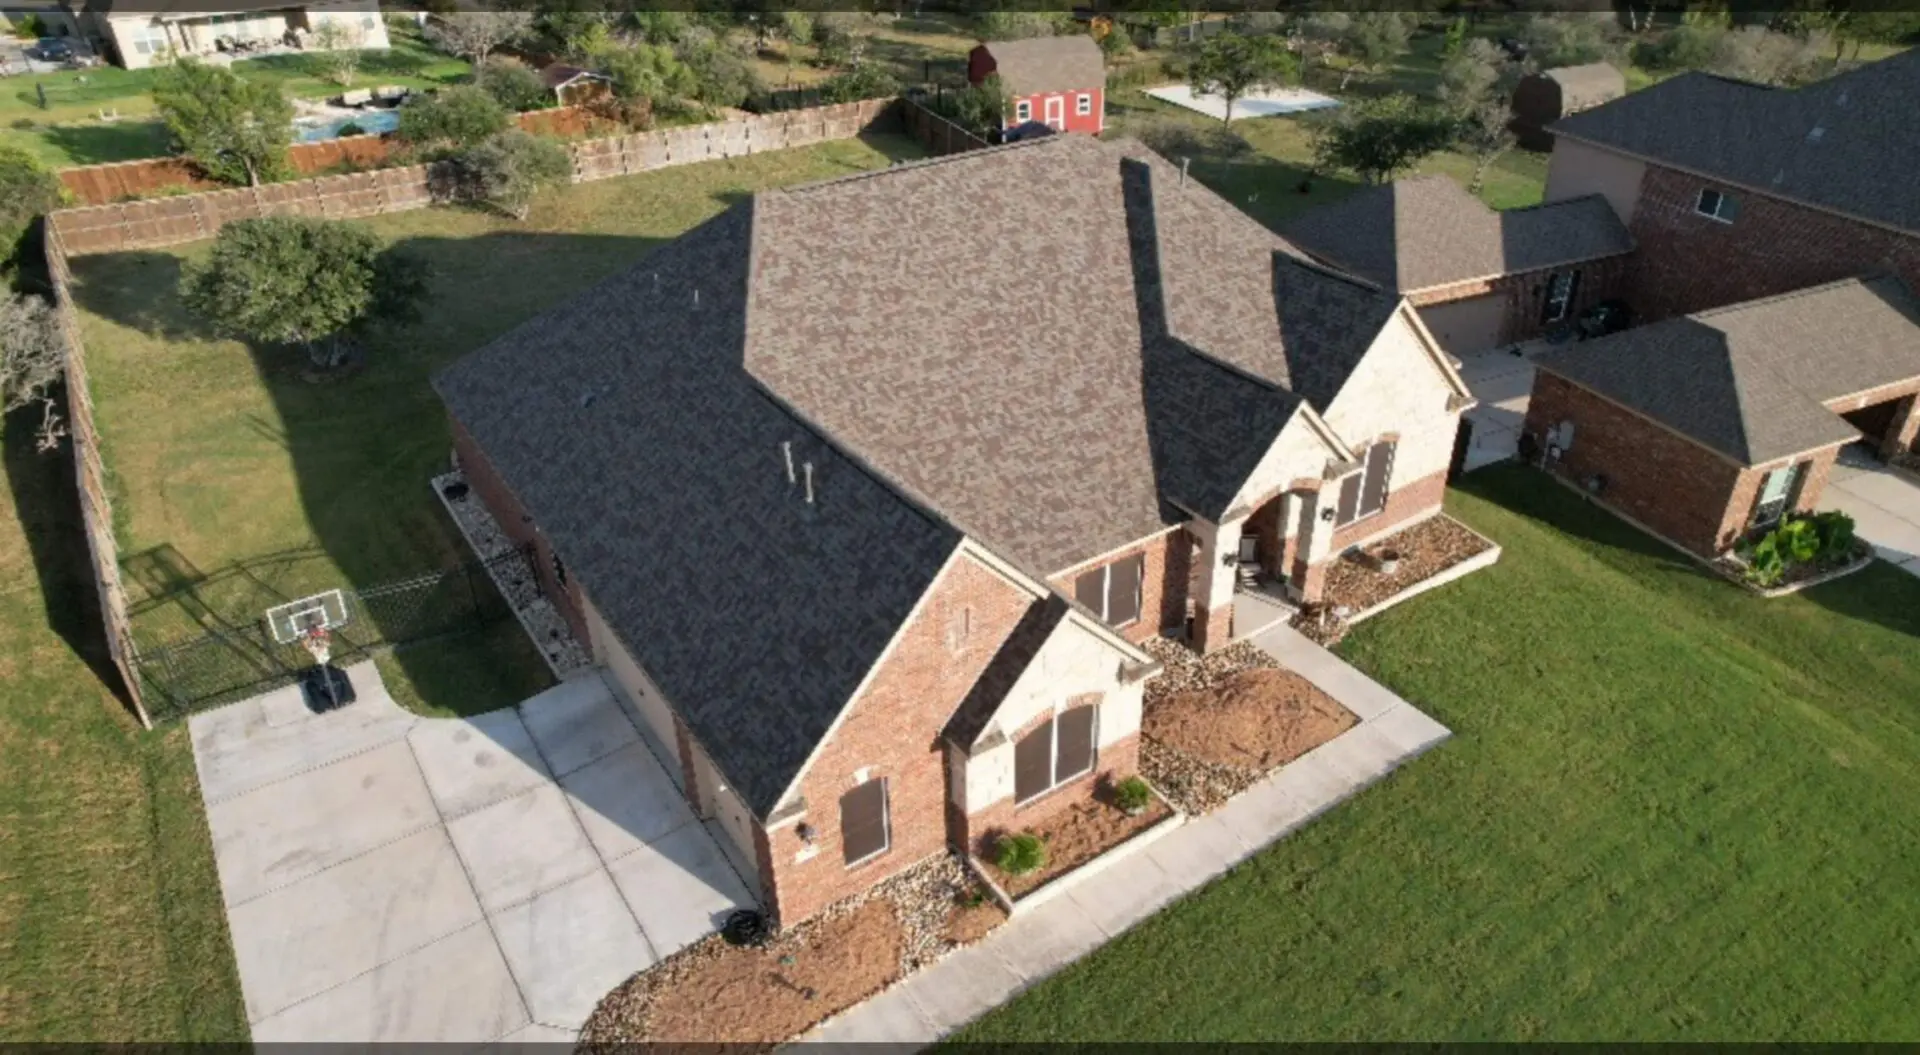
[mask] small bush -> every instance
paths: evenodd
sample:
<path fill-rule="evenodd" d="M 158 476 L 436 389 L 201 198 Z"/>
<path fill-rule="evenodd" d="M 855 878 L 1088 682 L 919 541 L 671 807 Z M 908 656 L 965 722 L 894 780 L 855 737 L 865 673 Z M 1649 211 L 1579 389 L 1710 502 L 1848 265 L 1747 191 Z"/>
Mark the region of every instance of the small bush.
<path fill-rule="evenodd" d="M 1011 876 L 1027 875 L 1044 867 L 1047 860 L 1046 845 L 1035 835 L 1023 832 L 1002 838 L 997 845 L 995 865 L 1002 871 Z"/>
<path fill-rule="evenodd" d="M 474 83 L 507 110 L 519 112 L 543 109 L 554 101 L 540 76 L 525 63 L 510 56 L 496 55 L 488 58 L 476 71 Z"/>
<path fill-rule="evenodd" d="M 516 129 L 508 129 L 464 151 L 447 163 L 457 175 L 457 196 L 484 203 L 516 219 L 526 219 L 536 197 L 543 190 L 565 184 L 572 173 L 572 163 L 567 151 L 556 142 Z"/>
<path fill-rule="evenodd" d="M 400 139 L 415 146 L 451 146 L 456 148 L 473 146 L 506 129 L 511 119 L 507 111 L 487 92 L 475 85 L 461 85 L 412 101 L 401 107 L 397 132 Z"/>
<path fill-rule="evenodd" d="M 1820 538 L 1820 560 L 1840 560 L 1851 555 L 1855 534 L 1855 522 L 1851 515 L 1835 510 L 1819 513 L 1810 518 Z"/>
<path fill-rule="evenodd" d="M 1736 551 L 1745 563 L 1744 578 L 1753 585 L 1768 588 L 1779 585 L 1795 567 L 1812 564 L 1840 563 L 1852 555 L 1854 540 L 1854 520 L 1846 514 L 1836 510 L 1814 515 L 1790 517 L 1773 529 L 1742 544 Z"/>
<path fill-rule="evenodd" d="M 825 104 L 835 104 L 888 96 L 898 93 L 899 87 L 897 81 L 884 70 L 874 65 L 862 63 L 825 81 L 818 86 L 821 102 Z"/>
<path fill-rule="evenodd" d="M 1144 811 L 1151 803 L 1152 797 L 1151 790 L 1142 778 L 1134 776 L 1119 782 L 1114 789 L 1114 801 L 1119 808 L 1130 814 Z"/>
<path fill-rule="evenodd" d="M 367 134 L 366 130 L 356 123 L 349 122 L 340 126 L 336 131 L 335 138 L 343 138 L 353 136 L 358 136 Z"/>

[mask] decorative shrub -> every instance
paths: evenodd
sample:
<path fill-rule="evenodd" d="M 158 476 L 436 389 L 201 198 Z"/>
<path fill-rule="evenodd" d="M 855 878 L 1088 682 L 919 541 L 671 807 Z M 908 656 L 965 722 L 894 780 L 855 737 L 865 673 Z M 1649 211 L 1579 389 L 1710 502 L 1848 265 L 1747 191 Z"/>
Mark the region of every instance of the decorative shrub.
<path fill-rule="evenodd" d="M 1810 518 L 1820 537 L 1820 560 L 1840 560 L 1850 555 L 1855 535 L 1855 523 L 1851 515 L 1835 510 L 1819 513 Z"/>
<path fill-rule="evenodd" d="M 338 127 L 336 131 L 336 138 L 343 138 L 353 136 L 358 136 L 367 134 L 365 129 L 353 122 L 348 122 Z"/>
<path fill-rule="evenodd" d="M 1136 775 L 1119 782 L 1114 789 L 1114 800 L 1117 806 L 1129 814 L 1136 814 L 1142 812 L 1150 805 L 1152 796 L 1149 788 L 1145 781 Z"/>
<path fill-rule="evenodd" d="M 1003 837 L 998 843 L 995 863 L 1000 870 L 1011 876 L 1025 875 L 1044 867 L 1047 859 L 1045 844 L 1036 836 L 1025 832 Z"/>
<path fill-rule="evenodd" d="M 1854 542 L 1854 520 L 1843 512 L 1829 511 L 1810 516 L 1800 515 L 1789 517 L 1771 531 L 1747 541 L 1736 551 L 1746 565 L 1743 575 L 1748 582 L 1763 588 L 1777 586 L 1798 566 L 1842 563 L 1852 555 Z"/>

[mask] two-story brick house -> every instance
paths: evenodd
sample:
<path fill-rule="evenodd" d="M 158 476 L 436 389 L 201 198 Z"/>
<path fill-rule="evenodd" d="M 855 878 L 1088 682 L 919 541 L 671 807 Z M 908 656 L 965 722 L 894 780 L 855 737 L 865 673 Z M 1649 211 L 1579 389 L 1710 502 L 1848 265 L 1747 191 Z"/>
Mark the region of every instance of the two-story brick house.
<path fill-rule="evenodd" d="M 715 818 L 768 908 L 790 923 L 949 847 L 968 847 L 1087 796 L 1098 777 L 1134 771 L 1143 683 L 1157 666 L 1138 644 L 1164 632 L 1216 649 L 1235 633 L 1236 560 L 1251 556 L 1311 599 L 1339 551 L 1438 512 L 1465 387 L 1405 299 L 1317 264 L 1139 145 L 1058 136 L 753 196 L 577 298 L 474 352 L 437 377 L 466 479 L 510 534 L 536 548 L 548 587 L 702 815 Z"/>
<path fill-rule="evenodd" d="M 1911 51 L 1790 91 L 1699 73 L 1682 75 L 1556 123 L 1545 200 L 1551 203 L 1600 193 L 1627 226 L 1637 247 L 1625 293 L 1638 317 L 1653 321 L 1874 273 L 1898 274 L 1910 287 L 1920 285 L 1920 121 L 1920 51 Z"/>
<path fill-rule="evenodd" d="M 968 81 L 977 87 L 996 74 L 1010 101 L 1003 125 L 1007 130 L 1037 122 L 1058 131 L 1097 135 L 1104 131 L 1105 65 L 1099 46 L 1090 35 L 1071 35 L 982 43 L 971 50 L 968 60 Z"/>

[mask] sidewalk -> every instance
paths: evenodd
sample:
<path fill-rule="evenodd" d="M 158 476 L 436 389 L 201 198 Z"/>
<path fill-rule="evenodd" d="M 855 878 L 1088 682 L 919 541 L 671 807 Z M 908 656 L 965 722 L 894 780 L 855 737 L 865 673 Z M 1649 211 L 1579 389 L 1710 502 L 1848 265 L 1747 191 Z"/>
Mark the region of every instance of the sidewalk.
<path fill-rule="evenodd" d="M 1094 950 L 1171 902 L 1199 888 L 1448 737 L 1449 730 L 1289 627 L 1281 624 L 1254 636 L 1253 642 L 1342 703 L 1362 721 L 1352 729 L 1292 763 L 1214 812 L 1193 819 L 1121 865 L 1130 881 L 1082 884 L 1017 916 L 977 944 L 958 951 L 876 997 L 822 1024 L 802 1039 L 809 1042 L 890 1042 L 909 1052 L 936 1041 Z"/>

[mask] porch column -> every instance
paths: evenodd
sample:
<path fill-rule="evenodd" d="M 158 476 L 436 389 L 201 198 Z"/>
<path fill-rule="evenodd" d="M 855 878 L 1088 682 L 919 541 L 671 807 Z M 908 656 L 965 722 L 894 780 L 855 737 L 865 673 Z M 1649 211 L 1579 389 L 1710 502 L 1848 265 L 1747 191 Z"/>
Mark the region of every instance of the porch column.
<path fill-rule="evenodd" d="M 1318 602 L 1321 598 L 1335 527 L 1324 515 L 1335 507 L 1329 503 L 1337 501 L 1338 486 L 1324 488 L 1299 502 L 1300 514 L 1297 536 L 1295 560 L 1306 567 L 1297 590 L 1303 602 Z"/>
<path fill-rule="evenodd" d="M 1283 492 L 1278 499 L 1277 532 L 1279 541 L 1274 553 L 1269 555 L 1270 565 L 1267 570 L 1283 584 L 1289 581 L 1299 549 L 1299 522 L 1305 497 L 1294 492 Z"/>
<path fill-rule="evenodd" d="M 1880 440 L 1879 455 L 1884 459 L 1913 449 L 1916 439 L 1920 437 L 1920 396 L 1910 395 L 1900 400 L 1887 433 Z"/>
<path fill-rule="evenodd" d="M 1191 643 L 1195 650 L 1204 653 L 1217 650 L 1230 643 L 1236 570 L 1228 558 L 1237 558 L 1240 538 L 1245 521 L 1243 517 L 1217 525 L 1197 520 L 1189 527 L 1199 542 L 1195 552 L 1198 586 L 1192 599 L 1194 607 L 1194 623 Z"/>

